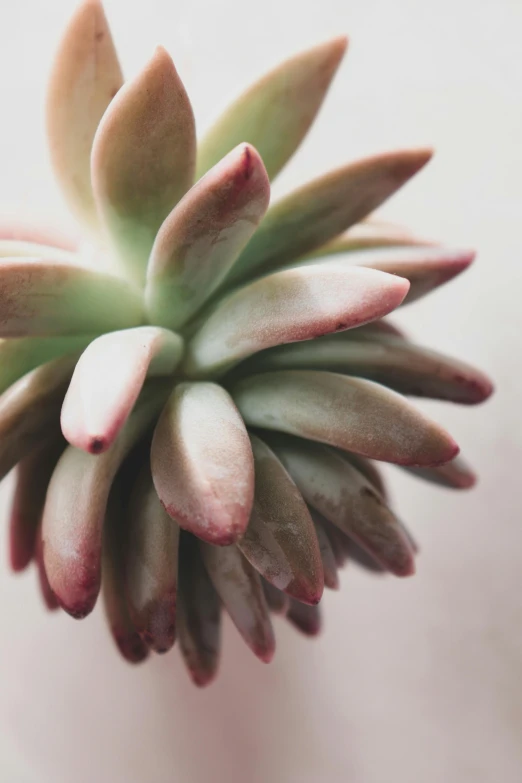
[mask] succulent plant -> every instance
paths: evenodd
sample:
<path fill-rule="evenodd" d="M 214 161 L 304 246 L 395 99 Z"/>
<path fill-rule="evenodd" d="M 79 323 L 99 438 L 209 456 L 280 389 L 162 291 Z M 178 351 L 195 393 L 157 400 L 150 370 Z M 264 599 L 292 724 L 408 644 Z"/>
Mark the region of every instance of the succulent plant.
<path fill-rule="evenodd" d="M 35 561 L 46 603 L 80 619 L 92 611 L 101 588 L 112 634 L 125 658 L 134 662 L 171 648 L 177 637 L 192 680 L 201 685 L 213 679 L 219 659 L 221 607 L 225 609 L 248 645 L 263 662 L 271 659 L 275 646 L 270 611 L 281 614 L 307 635 L 318 633 L 322 587 L 338 588 L 338 569 L 349 559 L 369 570 L 407 576 L 414 572 L 415 542 L 389 506 L 376 461 L 397 463 L 422 478 L 456 488 L 472 486 L 475 476 L 459 457 L 456 442 L 406 398 L 419 395 L 470 404 L 481 402 L 492 392 L 489 380 L 472 367 L 415 344 L 383 318 L 396 308 L 424 295 L 469 267 L 474 253 L 443 248 L 370 216 L 372 212 L 423 167 L 432 154 L 424 148 L 387 153 L 350 164 L 322 176 L 270 206 L 270 182 L 293 155 L 314 120 L 346 48 L 344 37 L 324 43 L 283 63 L 244 93 L 197 144 L 190 101 L 168 53 L 160 47 L 139 75 L 125 84 L 100 1 L 88 0 L 79 6 L 63 38 L 51 78 L 48 100 L 48 130 L 53 167 L 71 209 L 86 231 L 78 246 L 32 228 L 2 228 L 0 278 L 0 475 L 17 468 L 10 529 L 12 567 L 18 571 Z"/>

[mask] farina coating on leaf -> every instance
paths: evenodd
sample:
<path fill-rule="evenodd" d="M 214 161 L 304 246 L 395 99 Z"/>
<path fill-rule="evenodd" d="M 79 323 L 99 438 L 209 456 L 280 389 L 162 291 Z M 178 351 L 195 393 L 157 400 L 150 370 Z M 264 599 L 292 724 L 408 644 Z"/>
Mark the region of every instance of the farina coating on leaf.
<path fill-rule="evenodd" d="M 191 680 L 200 687 L 215 679 L 220 659 L 222 613 L 227 612 L 249 648 L 265 663 L 275 654 L 272 612 L 309 637 L 322 630 L 322 588 L 338 589 L 340 569 L 351 561 L 372 573 L 414 574 L 418 545 L 394 512 L 376 460 L 398 463 L 416 477 L 456 489 L 472 487 L 476 475 L 460 458 L 455 440 L 407 399 L 419 395 L 474 405 L 493 392 L 489 378 L 469 365 L 414 343 L 384 317 L 400 305 L 418 299 L 464 271 L 474 259 L 473 251 L 445 248 L 370 214 L 412 178 L 432 157 L 428 148 L 379 153 L 328 172 L 270 204 L 270 182 L 293 156 L 317 115 L 346 48 L 344 36 L 324 42 L 283 62 L 241 95 L 197 144 L 193 111 L 180 74 L 162 46 L 131 81 L 124 83 L 115 47 L 100 0 L 82 0 L 65 31 L 49 81 L 47 124 L 52 165 L 66 200 L 85 233 L 73 241 L 35 225 L 0 223 L 0 475 L 18 469 L 10 525 L 11 562 L 15 571 L 35 562 L 44 604 L 82 619 L 94 609 L 100 589 L 114 643 L 130 664 L 179 644 Z"/>

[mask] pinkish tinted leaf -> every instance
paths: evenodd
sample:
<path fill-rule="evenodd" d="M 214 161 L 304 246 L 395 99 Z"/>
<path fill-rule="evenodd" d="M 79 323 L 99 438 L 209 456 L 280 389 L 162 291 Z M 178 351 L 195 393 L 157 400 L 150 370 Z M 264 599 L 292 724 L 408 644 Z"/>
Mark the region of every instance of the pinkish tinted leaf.
<path fill-rule="evenodd" d="M 221 642 L 221 606 L 220 601 L 203 564 L 197 541 L 193 536 L 181 534 L 179 567 L 179 587 L 177 621 L 177 628 L 182 655 L 192 681 L 200 687 L 208 685 L 216 675 L 219 661 Z"/>
<path fill-rule="evenodd" d="M 122 279 L 86 268 L 48 260 L 20 258 L 9 258 L 0 260 L 0 272 L 2 283 L 0 290 L 0 336 L 7 337 L 74 335 L 93 333 L 138 325 L 143 322 L 143 304 L 139 291 Z"/>
<path fill-rule="evenodd" d="M 254 487 L 254 471 L 251 447 L 244 424 L 231 398 L 223 388 L 211 383 L 180 383 L 173 391 L 160 417 L 154 433 L 151 454 L 152 474 L 159 497 L 170 516 L 183 528 L 206 541 L 221 545 L 231 544 L 245 532 L 252 506 Z"/>
<path fill-rule="evenodd" d="M 147 274 L 146 299 L 148 311 L 153 322 L 174 329 L 184 324 L 210 296 L 225 276 L 256 229 L 268 206 L 270 191 L 269 181 L 260 156 L 251 145 L 242 144 L 230 153 L 203 177 L 184 197 L 165 220 L 156 238 L 149 263 Z"/>
<path fill-rule="evenodd" d="M 247 529 L 237 545 L 245 557 L 265 579 L 279 589 L 305 603 L 316 604 L 320 600 L 323 590 L 323 577 L 320 551 L 313 523 L 306 505 L 295 484 L 273 452 L 257 437 L 251 436 L 255 473 L 255 490 L 253 507 Z"/>
<path fill-rule="evenodd" d="M 201 551 L 206 570 L 229 615 L 246 643 L 258 658 L 267 664 L 272 659 L 275 649 L 275 639 L 259 575 L 242 555 L 236 546 L 219 547 L 201 542 Z"/>
<path fill-rule="evenodd" d="M 106 334 L 93 341 L 79 359 L 63 404 L 61 416 L 61 425 L 64 436 L 74 446 L 92 453 L 101 453 L 110 447 L 124 425 L 135 403 L 147 377 L 172 375 L 181 357 L 183 346 L 181 338 L 165 329 L 151 326 L 145 326 Z"/>
<path fill-rule="evenodd" d="M 320 108 L 331 81 L 344 54 L 347 42 L 345 37 L 339 37 L 301 53 L 284 62 L 255 83 L 228 108 L 204 137 L 198 148 L 198 177 L 205 173 L 236 145 L 246 141 L 252 144 L 259 150 L 271 179 L 280 171 L 301 143 Z"/>
<path fill-rule="evenodd" d="M 101 551 L 103 523 L 110 489 L 114 478 L 124 459 L 135 444 L 145 433 L 159 413 L 168 393 L 168 388 L 163 382 L 150 382 L 143 392 L 130 418 L 112 447 L 102 455 L 93 455 L 69 446 L 59 461 L 50 482 L 43 517 L 43 533 L 45 544 L 45 565 L 51 585 L 63 608 L 74 617 L 83 618 L 93 610 L 99 591 L 101 574 Z"/>
<path fill-rule="evenodd" d="M 250 372 L 282 369 L 325 370 L 368 379 L 380 383 L 406 395 L 435 398 L 465 404 L 477 404 L 488 398 L 493 390 L 490 380 L 480 371 L 460 361 L 399 338 L 386 337 L 383 341 L 357 340 L 357 334 L 347 336 L 339 334 L 290 345 L 279 346 L 254 357 L 248 365 Z"/>
<path fill-rule="evenodd" d="M 189 377 L 200 377 L 222 373 L 245 357 L 272 346 L 306 340 L 336 331 L 349 329 L 387 314 L 401 303 L 408 290 L 408 283 L 400 278 L 354 268 L 347 271 L 337 266 L 310 266 L 281 271 L 249 284 L 231 294 L 218 304 L 188 343 L 184 367 Z"/>
<path fill-rule="evenodd" d="M 167 514 L 160 502 L 152 481 L 149 465 L 145 464 L 134 485 L 125 515 L 125 522 L 127 526 L 126 565 L 125 570 L 126 592 L 130 616 L 140 635 L 152 649 L 162 654 L 173 646 L 176 635 L 176 611 L 179 527 Z"/>
<path fill-rule="evenodd" d="M 310 443 L 302 443 L 292 440 L 279 439 L 275 446 L 275 451 L 289 471 L 306 501 L 315 508 L 330 522 L 363 547 L 385 567 L 398 576 L 408 576 L 414 573 L 414 553 L 401 525 L 374 487 L 350 463 L 328 447 Z"/>
<path fill-rule="evenodd" d="M 425 165 L 432 155 L 430 150 L 408 150 L 382 154 L 353 163 L 329 173 L 307 184 L 279 201 L 270 208 L 262 224 L 234 267 L 228 279 L 232 282 L 237 282 L 293 261 L 321 246 L 366 216 L 388 198 Z"/>
<path fill-rule="evenodd" d="M 165 218 L 193 183 L 195 160 L 195 124 L 191 106 L 185 90 L 168 53 L 159 46 L 152 59 L 140 74 L 122 88 L 110 105 L 101 122 L 94 138 L 91 161 L 91 174 L 95 198 L 101 220 L 113 245 L 129 273 L 135 281 L 143 282 L 149 255 L 156 235 Z"/>
<path fill-rule="evenodd" d="M 296 370 L 264 373 L 246 378 L 233 385 L 232 394 L 244 419 L 249 425 L 285 432 L 325 443 L 375 459 L 409 465 L 438 465 L 449 461 L 458 453 L 458 447 L 454 441 L 441 427 L 430 420 L 400 395 L 373 382 L 327 372 Z"/>
<path fill-rule="evenodd" d="M 95 205 L 92 192 L 90 170 L 90 157 L 93 139 L 100 120 L 112 99 L 122 85 L 123 78 L 114 45 L 101 2 L 97 0 L 83 0 L 70 22 L 58 50 L 50 81 L 47 102 L 47 124 L 50 153 L 56 176 L 73 211 L 92 228 L 97 224 Z"/>

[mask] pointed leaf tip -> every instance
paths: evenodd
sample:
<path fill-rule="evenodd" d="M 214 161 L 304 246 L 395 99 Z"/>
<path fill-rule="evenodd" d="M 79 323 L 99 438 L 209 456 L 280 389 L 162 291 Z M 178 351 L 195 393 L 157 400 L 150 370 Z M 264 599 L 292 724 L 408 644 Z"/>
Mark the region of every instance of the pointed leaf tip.
<path fill-rule="evenodd" d="M 270 187 L 263 161 L 254 147 L 245 143 L 237 147 L 207 173 L 184 197 L 168 216 L 161 227 L 155 241 L 147 271 L 146 303 L 152 321 L 174 329 L 184 324 L 210 296 L 225 276 L 256 229 L 268 206 L 270 195 Z"/>
<path fill-rule="evenodd" d="M 384 153 L 357 161 L 330 172 L 304 185 L 271 206 L 258 230 L 243 252 L 229 275 L 229 282 L 235 283 L 289 263 L 319 248 L 368 215 L 390 197 L 427 163 L 431 156 L 431 150 L 402 150 Z"/>
<path fill-rule="evenodd" d="M 452 437 L 441 427 L 426 417 L 402 396 L 374 382 L 327 372 L 298 370 L 265 373 L 248 377 L 232 385 L 232 395 L 246 423 L 250 425 L 285 432 L 325 443 L 375 459 L 407 465 L 431 466 L 444 464 L 457 455 L 459 449 Z"/>
<path fill-rule="evenodd" d="M 312 520 L 305 503 L 294 483 L 277 457 L 260 438 L 250 436 L 255 464 L 255 487 L 254 502 L 247 530 L 237 545 L 246 558 L 267 581 L 294 598 L 309 604 L 317 604 L 322 596 L 324 584 L 320 550 Z"/>
<path fill-rule="evenodd" d="M 123 279 L 87 268 L 54 261 L 31 258 L 10 258 L 2 260 L 1 269 L 2 285 L 0 289 L 0 336 L 5 337 L 21 337 L 34 335 L 40 337 L 56 335 L 78 335 L 138 325 L 143 321 L 143 305 L 141 293 Z"/>
<path fill-rule="evenodd" d="M 372 484 L 340 454 L 327 447 L 309 442 L 305 443 L 282 436 L 276 437 L 273 447 L 299 488 L 305 500 L 337 529 L 325 528 L 334 545 L 336 529 L 342 531 L 338 540 L 341 565 L 343 551 L 346 547 L 343 535 L 355 540 L 382 565 L 396 575 L 402 577 L 412 575 L 414 571 L 414 552 L 401 524 Z"/>
<path fill-rule="evenodd" d="M 132 414 L 117 440 L 108 451 L 98 456 L 86 453 L 70 446 L 63 453 L 52 476 L 46 498 L 43 516 L 44 556 L 46 568 L 51 586 L 64 609 L 74 617 L 84 617 L 91 612 L 96 602 L 100 586 L 101 572 L 102 530 L 110 491 L 114 478 L 122 463 L 130 451 L 143 436 L 157 416 L 167 396 L 166 384 L 154 381 L 144 389 Z"/>
<path fill-rule="evenodd" d="M 173 391 L 160 417 L 154 433 L 151 451 L 151 460 L 154 483 L 160 499 L 168 513 L 185 529 L 206 541 L 219 545 L 229 545 L 245 532 L 252 506 L 254 487 L 254 472 L 252 451 L 245 426 L 231 398 L 223 388 L 211 383 L 180 383 Z"/>
<path fill-rule="evenodd" d="M 405 299 L 404 304 L 410 303 L 429 293 L 435 288 L 451 280 L 469 267 L 475 258 L 475 252 L 471 250 L 461 250 L 449 248 L 424 246 L 418 247 L 373 250 L 356 253 L 345 256 L 346 261 L 393 274 L 397 274 L 406 278 L 410 281 L 410 289 Z"/>
<path fill-rule="evenodd" d="M 217 547 L 201 542 L 200 549 L 207 572 L 231 619 L 248 646 L 260 660 L 266 663 L 270 662 L 275 652 L 275 638 L 260 577 L 236 546 Z"/>
<path fill-rule="evenodd" d="M 405 395 L 441 399 L 463 404 L 479 404 L 488 398 L 492 391 L 491 381 L 484 373 L 465 363 L 431 350 L 416 345 L 404 339 L 384 333 L 364 336 L 364 327 L 353 331 L 273 348 L 253 357 L 238 369 L 242 374 L 278 369 L 325 370 L 368 379 L 379 383 Z"/>
<path fill-rule="evenodd" d="M 63 434 L 72 445 L 94 454 L 100 454 L 110 447 L 124 425 L 148 376 L 169 376 L 174 372 L 183 351 L 182 339 L 175 334 L 159 327 L 145 326 L 105 334 L 93 341 L 84 352 L 77 363 L 62 409 L 61 424 Z"/>
<path fill-rule="evenodd" d="M 167 514 L 160 502 L 151 479 L 149 464 L 146 464 L 135 481 L 126 515 L 128 534 L 126 557 L 126 591 L 130 617 L 141 636 L 152 649 L 163 654 L 173 646 L 176 636 L 176 610 L 177 594 L 179 527 Z"/>
<path fill-rule="evenodd" d="M 242 141 L 250 142 L 259 150 L 271 179 L 275 177 L 298 148 L 318 113 L 331 82 L 347 46 L 347 37 L 338 37 L 298 54 L 281 64 L 250 87 L 228 108 L 204 137 L 198 149 L 198 178 L 207 171 L 230 150 Z"/>
<path fill-rule="evenodd" d="M 97 226 L 97 215 L 91 186 L 90 165 L 90 155 L 94 136 L 99 123 L 107 107 L 123 83 L 123 77 L 110 31 L 101 2 L 97 0 L 86 0 L 78 8 L 70 21 L 58 50 L 48 89 L 47 106 L 47 129 L 52 164 L 70 207 L 91 228 Z"/>
<path fill-rule="evenodd" d="M 335 265 L 312 265 L 283 270 L 255 281 L 235 291 L 220 302 L 188 343 L 184 366 L 190 378 L 221 374 L 248 356 L 273 346 L 309 340 L 331 333 L 349 329 L 385 315 L 401 304 L 409 288 L 408 281 L 396 276 L 381 274 L 368 274 L 369 270 L 355 267 L 346 268 Z"/>
<path fill-rule="evenodd" d="M 177 613 L 177 627 L 182 655 L 192 681 L 199 687 L 206 686 L 215 678 L 219 663 L 221 636 L 221 606 L 220 601 L 203 564 L 197 540 L 192 536 L 182 533 L 180 543 L 179 574 L 179 591 Z"/>
<path fill-rule="evenodd" d="M 193 183 L 195 160 L 195 122 L 190 102 L 170 56 L 163 47 L 158 47 L 150 61 L 136 78 L 129 82 L 120 90 L 102 119 L 94 139 L 91 160 L 91 173 L 94 193 L 100 218 L 122 262 L 135 280 L 143 283 L 146 265 L 155 237 L 164 219 Z"/>

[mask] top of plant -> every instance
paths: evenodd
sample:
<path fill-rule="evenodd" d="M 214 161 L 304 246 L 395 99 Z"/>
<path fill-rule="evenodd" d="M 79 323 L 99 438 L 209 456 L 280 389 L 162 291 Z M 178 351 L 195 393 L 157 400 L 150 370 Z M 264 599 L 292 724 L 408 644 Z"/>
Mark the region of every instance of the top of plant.
<path fill-rule="evenodd" d="M 325 583 L 336 586 L 334 550 L 339 564 L 347 548 L 354 559 L 403 575 L 413 573 L 414 543 L 386 503 L 384 486 L 370 458 L 410 466 L 419 475 L 457 488 L 471 485 L 474 476 L 456 456 L 459 447 L 443 429 L 418 411 L 402 394 L 438 397 L 464 403 L 479 403 L 491 393 L 490 381 L 472 367 L 414 345 L 382 318 L 401 304 L 417 299 L 466 269 L 474 253 L 441 248 L 368 216 L 425 165 L 432 153 L 421 148 L 377 155 L 330 172 L 270 205 L 270 182 L 293 155 L 314 120 L 346 48 L 346 38 L 337 38 L 287 60 L 245 92 L 221 117 L 197 145 L 192 107 L 169 54 L 160 46 L 136 78 L 125 83 L 100 1 L 81 3 L 65 33 L 51 77 L 48 101 L 48 131 L 53 166 L 71 209 L 85 228 L 85 242 L 77 249 L 26 232 L 0 240 L 0 337 L 0 426 L 0 473 L 20 464 L 12 521 L 13 564 L 19 569 L 36 557 L 47 598 L 78 618 L 93 610 L 102 579 L 111 626 L 124 654 L 132 660 L 173 645 L 177 622 L 184 652 L 195 680 L 203 681 L 216 669 L 218 595 L 249 644 L 263 660 L 273 653 L 273 637 L 260 577 L 272 608 L 291 596 L 290 619 L 308 633 L 317 627 L 316 609 Z M 176 613 L 179 527 L 186 531 L 181 543 L 178 617 Z"/>

